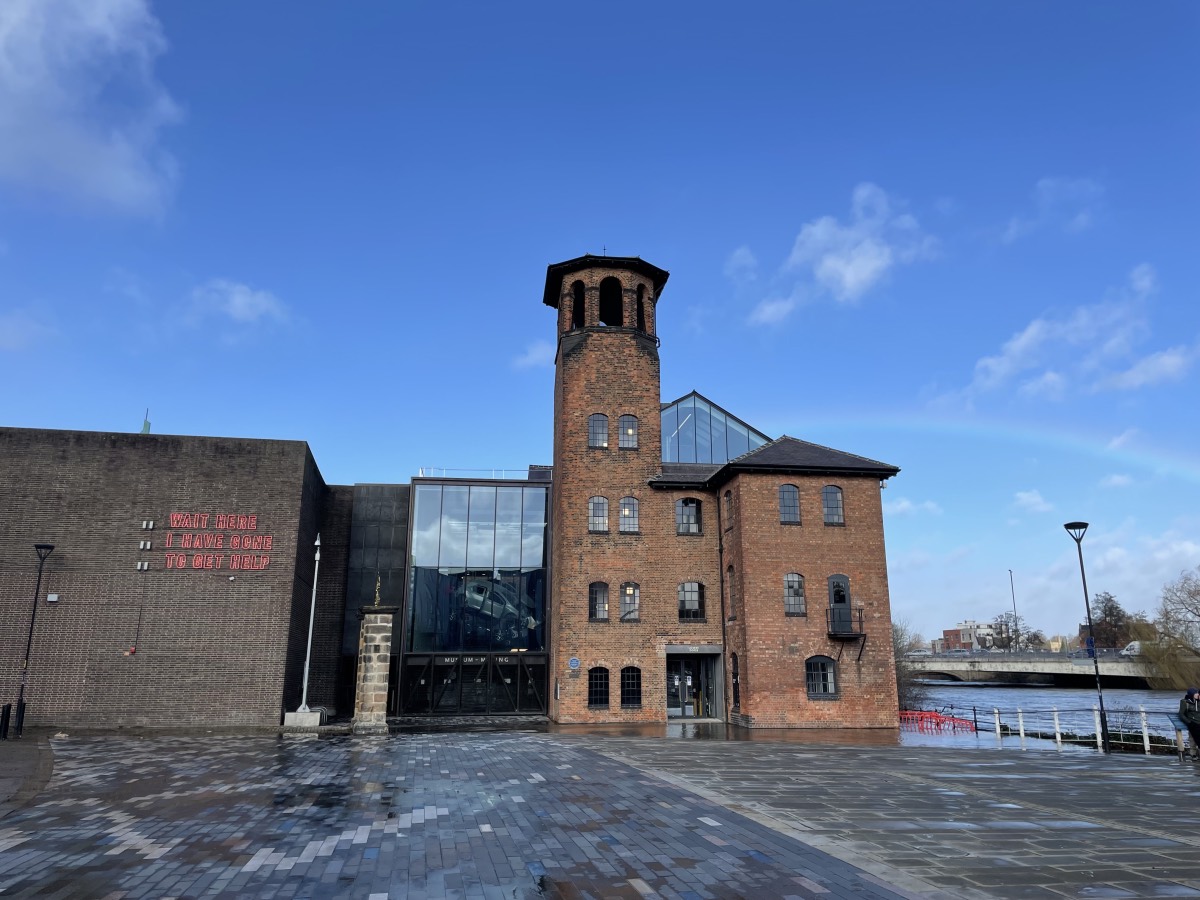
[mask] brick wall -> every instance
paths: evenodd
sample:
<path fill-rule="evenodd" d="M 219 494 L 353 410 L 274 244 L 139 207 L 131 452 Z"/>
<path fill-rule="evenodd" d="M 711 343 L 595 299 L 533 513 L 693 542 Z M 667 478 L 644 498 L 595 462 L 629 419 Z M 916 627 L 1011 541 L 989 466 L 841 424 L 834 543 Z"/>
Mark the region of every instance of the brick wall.
<path fill-rule="evenodd" d="M 729 625 L 730 651 L 739 655 L 741 705 L 731 720 L 753 727 L 898 727 L 898 712 L 879 482 L 877 477 L 741 474 L 725 487 L 733 494 L 734 514 L 726 533 L 726 559 L 735 567 L 739 598 L 736 621 Z M 851 610 L 862 608 L 865 641 L 843 642 L 829 638 L 825 611 L 829 608 L 828 577 L 837 573 L 849 577 Z M 838 699 L 811 699 L 806 692 L 805 661 L 816 655 L 836 659 Z M 805 577 L 807 614 L 801 618 L 784 615 L 784 575 L 795 572 Z M 843 488 L 845 527 L 824 525 L 820 491 L 827 483 Z M 800 492 L 801 525 L 780 524 L 778 490 L 782 483 L 796 484 Z"/>
<path fill-rule="evenodd" d="M 311 550 L 326 489 L 304 442 L 14 429 L 0 429 L 0 488 L 5 515 L 0 518 L 0 700 L 16 700 L 36 577 L 35 542 L 53 543 L 40 594 L 26 697 L 28 724 L 85 727 L 192 725 L 276 725 L 284 708 L 285 693 L 298 695 L 313 563 Z M 188 527 L 170 528 L 172 513 L 254 514 L 256 528 Z M 230 569 L 234 534 L 271 535 L 271 549 L 256 548 L 251 556 L 270 556 L 265 569 Z M 192 568 L 197 551 L 180 547 L 184 533 L 220 536 L 225 547 L 204 550 L 214 568 Z M 188 568 L 166 568 L 168 533 Z M 57 604 L 44 602 L 48 592 L 60 595 Z M 331 595 L 327 595 L 323 618 L 329 618 Z M 153 531 L 141 526 L 153 519 Z"/>

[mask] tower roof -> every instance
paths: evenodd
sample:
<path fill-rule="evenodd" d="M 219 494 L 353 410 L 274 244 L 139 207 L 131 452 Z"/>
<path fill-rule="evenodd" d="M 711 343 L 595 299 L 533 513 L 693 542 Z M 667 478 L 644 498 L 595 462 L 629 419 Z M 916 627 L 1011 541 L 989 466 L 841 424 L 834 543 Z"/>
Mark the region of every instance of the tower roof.
<path fill-rule="evenodd" d="M 615 257 L 586 254 L 580 257 L 548 266 L 543 303 L 554 308 L 558 308 L 563 282 L 567 276 L 575 272 L 593 268 L 623 269 L 636 272 L 652 280 L 656 297 L 669 277 L 669 273 L 637 257 Z"/>

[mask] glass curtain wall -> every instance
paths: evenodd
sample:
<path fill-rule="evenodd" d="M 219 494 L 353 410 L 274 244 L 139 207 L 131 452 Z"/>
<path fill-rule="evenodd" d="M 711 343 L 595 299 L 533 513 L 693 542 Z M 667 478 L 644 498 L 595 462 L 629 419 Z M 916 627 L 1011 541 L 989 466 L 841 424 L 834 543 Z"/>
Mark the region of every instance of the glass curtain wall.
<path fill-rule="evenodd" d="M 662 457 L 664 462 L 723 464 L 770 441 L 767 436 L 751 428 L 719 407 L 693 393 L 662 409 Z"/>
<path fill-rule="evenodd" d="M 408 653 L 544 651 L 546 639 L 545 605 L 547 554 L 546 528 L 548 488 L 518 485 L 429 483 L 416 482 L 415 491 L 406 647 Z"/>

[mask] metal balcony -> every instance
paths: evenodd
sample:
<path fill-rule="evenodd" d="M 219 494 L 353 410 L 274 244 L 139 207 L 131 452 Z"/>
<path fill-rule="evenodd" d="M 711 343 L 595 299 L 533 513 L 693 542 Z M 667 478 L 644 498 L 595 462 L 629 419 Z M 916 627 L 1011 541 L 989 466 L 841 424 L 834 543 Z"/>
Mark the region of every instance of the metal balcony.
<path fill-rule="evenodd" d="M 855 641 L 865 637 L 863 622 L 863 608 L 850 609 L 846 607 L 832 607 L 826 610 L 827 626 L 827 634 L 830 639 L 842 641 Z"/>

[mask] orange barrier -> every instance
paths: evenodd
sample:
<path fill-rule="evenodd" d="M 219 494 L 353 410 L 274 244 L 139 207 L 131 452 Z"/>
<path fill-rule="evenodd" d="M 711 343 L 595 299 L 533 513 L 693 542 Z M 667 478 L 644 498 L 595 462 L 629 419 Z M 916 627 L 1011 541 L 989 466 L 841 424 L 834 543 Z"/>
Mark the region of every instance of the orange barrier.
<path fill-rule="evenodd" d="M 976 731 L 975 725 L 971 720 L 930 711 L 900 711 L 900 728 L 908 728 L 924 732 L 959 731 Z"/>

